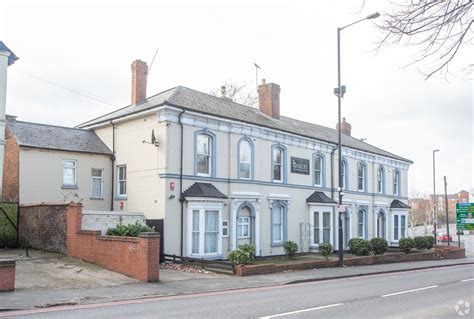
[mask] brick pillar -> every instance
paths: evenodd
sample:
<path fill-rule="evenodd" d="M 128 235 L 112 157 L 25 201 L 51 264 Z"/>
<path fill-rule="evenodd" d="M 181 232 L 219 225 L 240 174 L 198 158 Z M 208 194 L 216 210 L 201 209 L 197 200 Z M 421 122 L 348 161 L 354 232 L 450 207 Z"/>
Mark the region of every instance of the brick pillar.
<path fill-rule="evenodd" d="M 261 112 L 273 118 L 278 119 L 280 118 L 280 85 L 273 83 L 269 83 L 267 84 L 265 80 L 262 80 L 262 84 L 258 86 L 259 100 L 259 108 Z"/>
<path fill-rule="evenodd" d="M 131 66 L 132 72 L 132 84 L 131 101 L 131 105 L 135 105 L 142 101 L 146 99 L 147 77 L 148 71 L 148 67 L 146 62 L 139 60 L 134 60 Z"/>
<path fill-rule="evenodd" d="M 82 203 L 75 203 L 71 202 L 68 206 L 66 214 L 67 215 L 66 220 L 67 224 L 66 229 L 67 229 L 66 234 L 66 245 L 67 255 L 72 256 L 76 256 L 77 232 L 81 230 L 82 220 Z"/>
<path fill-rule="evenodd" d="M 15 260 L 0 260 L 0 292 L 3 291 L 13 291 L 15 286 L 15 276 L 16 264 Z"/>
<path fill-rule="evenodd" d="M 144 256 L 146 261 L 145 264 L 146 269 L 143 270 L 143 274 L 139 274 L 142 276 L 141 280 L 149 282 L 155 281 L 159 281 L 159 271 L 160 249 L 160 234 L 155 232 L 151 232 L 147 233 L 142 233 L 139 235 L 140 241 L 140 245 L 143 249 Z"/>

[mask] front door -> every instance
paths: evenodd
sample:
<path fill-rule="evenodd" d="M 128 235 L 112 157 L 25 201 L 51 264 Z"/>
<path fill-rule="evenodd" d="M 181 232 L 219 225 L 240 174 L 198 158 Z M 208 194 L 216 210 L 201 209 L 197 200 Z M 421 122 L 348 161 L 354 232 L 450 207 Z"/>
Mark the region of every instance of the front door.
<path fill-rule="evenodd" d="M 347 212 L 343 212 L 341 218 L 342 218 L 343 234 L 343 245 L 344 249 L 348 249 L 348 243 L 350 239 L 350 223 L 349 216 Z"/>
<path fill-rule="evenodd" d="M 238 213 L 237 218 L 237 246 L 248 244 L 254 244 L 254 220 L 252 216 L 252 213 L 249 207 L 243 206 Z"/>
<path fill-rule="evenodd" d="M 377 237 L 386 239 L 384 238 L 387 236 L 385 235 L 386 223 L 386 219 L 384 214 L 381 210 L 378 214 L 377 219 Z"/>

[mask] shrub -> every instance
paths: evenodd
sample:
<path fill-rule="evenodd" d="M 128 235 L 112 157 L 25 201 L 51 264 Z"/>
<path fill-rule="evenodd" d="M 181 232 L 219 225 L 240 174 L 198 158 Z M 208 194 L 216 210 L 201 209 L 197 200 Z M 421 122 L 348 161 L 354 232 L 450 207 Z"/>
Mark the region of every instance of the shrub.
<path fill-rule="evenodd" d="M 371 250 L 372 250 L 375 255 L 381 255 L 385 253 L 387 251 L 388 247 L 388 241 L 383 238 L 372 238 L 370 241 Z"/>
<path fill-rule="evenodd" d="M 239 249 L 249 254 L 250 258 L 253 259 L 255 258 L 256 254 L 256 246 L 251 244 L 245 244 L 243 245 L 239 245 Z"/>
<path fill-rule="evenodd" d="M 106 232 L 107 235 L 122 236 L 138 237 L 140 233 L 145 232 L 155 232 L 154 227 L 150 227 L 142 224 L 138 221 L 137 220 L 135 224 L 128 224 L 126 225 L 122 224 L 118 224 L 116 227 L 112 228 L 108 228 Z"/>
<path fill-rule="evenodd" d="M 248 244 L 244 244 L 246 245 L 241 245 L 235 250 L 229 252 L 228 255 L 229 261 L 234 265 L 249 264 L 255 257 L 256 249 L 254 245 Z"/>
<path fill-rule="evenodd" d="M 293 241 L 288 241 L 283 244 L 284 249 L 285 253 L 289 258 L 291 258 L 297 253 L 298 249 L 298 245 Z"/>
<path fill-rule="evenodd" d="M 329 243 L 321 243 L 319 246 L 319 252 L 327 259 L 333 252 L 333 248 L 331 244 Z"/>
<path fill-rule="evenodd" d="M 399 241 L 399 247 L 400 251 L 405 252 L 407 255 L 411 250 L 411 249 L 415 247 L 415 243 L 413 239 L 408 237 L 404 237 L 406 238 L 401 238 Z"/>
<path fill-rule="evenodd" d="M 430 235 L 426 236 L 425 235 L 427 247 L 425 248 L 429 249 L 433 248 L 433 247 L 435 244 L 435 237 L 433 236 L 428 236 Z"/>
<path fill-rule="evenodd" d="M 348 243 L 350 253 L 357 256 L 367 256 L 370 254 L 370 250 L 371 250 L 369 241 L 359 238 L 352 238 Z"/>
<path fill-rule="evenodd" d="M 428 236 L 418 236 L 414 237 L 414 245 L 417 250 L 421 250 L 428 249 L 428 246 L 429 248 L 431 242 L 430 239 L 426 238 Z"/>

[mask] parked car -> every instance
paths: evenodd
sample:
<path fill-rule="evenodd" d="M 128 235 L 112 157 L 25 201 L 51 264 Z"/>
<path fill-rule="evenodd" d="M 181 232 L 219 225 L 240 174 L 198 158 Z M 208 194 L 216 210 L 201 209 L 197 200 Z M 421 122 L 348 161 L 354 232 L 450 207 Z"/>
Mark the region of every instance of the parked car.
<path fill-rule="evenodd" d="M 445 242 L 447 242 L 448 240 L 448 235 L 444 233 L 440 232 L 439 234 L 438 232 L 438 241 Z M 453 241 L 452 240 L 452 236 L 450 235 L 449 235 L 449 241 Z"/>

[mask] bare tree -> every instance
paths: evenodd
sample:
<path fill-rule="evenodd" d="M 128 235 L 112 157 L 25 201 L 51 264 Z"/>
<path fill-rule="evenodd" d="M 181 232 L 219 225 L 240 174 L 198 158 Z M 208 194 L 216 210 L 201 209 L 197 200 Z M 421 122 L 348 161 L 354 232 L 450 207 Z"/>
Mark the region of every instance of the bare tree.
<path fill-rule="evenodd" d="M 258 103 L 258 94 L 254 88 L 249 88 L 247 85 L 229 81 L 225 81 L 219 89 L 209 91 L 209 94 L 216 96 L 223 97 L 233 101 L 237 103 L 252 107 L 256 107 Z"/>
<path fill-rule="evenodd" d="M 383 32 L 385 37 L 380 41 L 379 48 L 385 44 L 401 44 L 416 45 L 422 47 L 410 65 L 418 63 L 423 61 L 424 67 L 421 71 L 427 79 L 438 72 L 446 74 L 450 63 L 459 52 L 462 46 L 472 44 L 473 23 L 472 0 L 402 0 L 392 3 L 393 7 L 392 13 L 385 14 L 378 26 Z M 473 66 L 469 64 L 464 71 L 469 74 Z"/>

